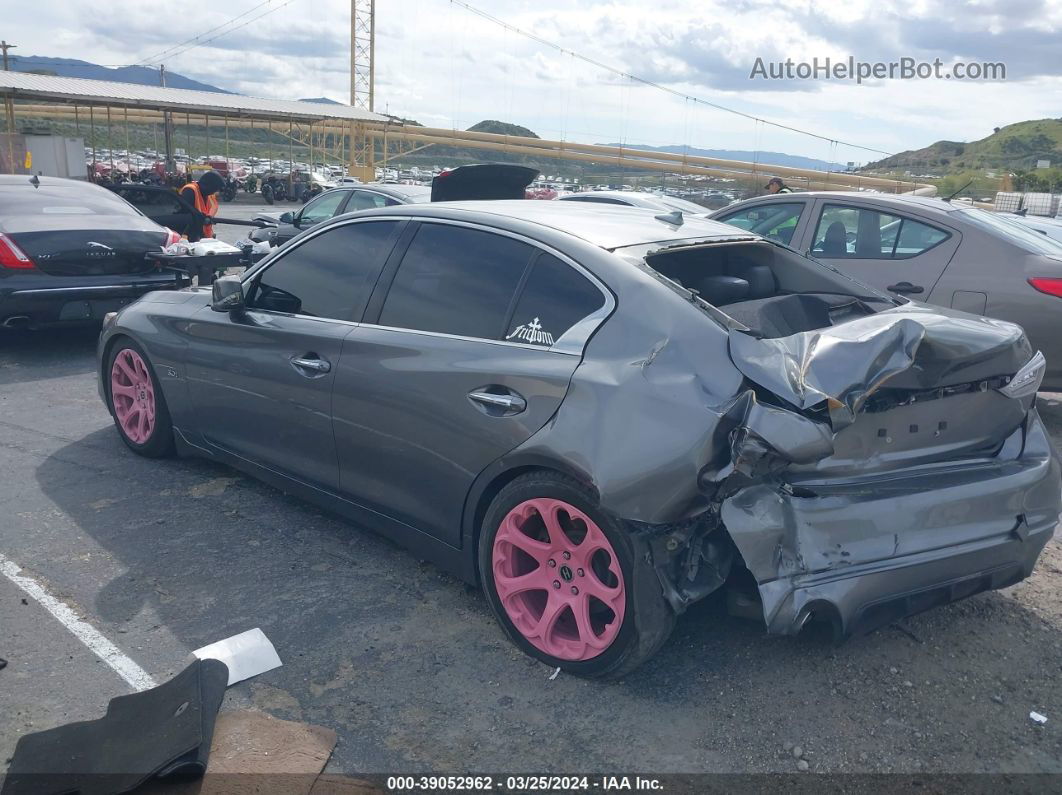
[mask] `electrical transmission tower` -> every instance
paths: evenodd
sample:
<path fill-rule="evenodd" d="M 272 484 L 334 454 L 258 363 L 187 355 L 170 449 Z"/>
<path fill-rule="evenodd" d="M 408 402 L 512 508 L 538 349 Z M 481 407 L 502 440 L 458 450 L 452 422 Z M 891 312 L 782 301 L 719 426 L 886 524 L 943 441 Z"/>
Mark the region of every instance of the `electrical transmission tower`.
<path fill-rule="evenodd" d="M 350 104 L 354 107 L 362 108 L 370 111 L 374 111 L 374 64 L 375 0 L 351 0 L 351 61 Z"/>
<path fill-rule="evenodd" d="M 375 0 L 351 0 L 350 103 L 352 107 L 374 111 L 374 68 Z M 370 182 L 374 179 L 374 141 L 363 124 L 352 123 L 350 127 L 349 173 Z"/>

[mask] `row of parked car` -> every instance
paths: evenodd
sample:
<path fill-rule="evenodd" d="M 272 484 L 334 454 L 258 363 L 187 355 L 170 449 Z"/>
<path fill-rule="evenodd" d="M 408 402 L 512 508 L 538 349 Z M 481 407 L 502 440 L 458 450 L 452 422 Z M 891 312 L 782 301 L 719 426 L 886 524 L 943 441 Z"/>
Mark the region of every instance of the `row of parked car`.
<path fill-rule="evenodd" d="M 429 191 L 374 185 L 321 197 L 337 202 L 329 218 L 297 215 L 283 221 L 299 232 L 241 275 L 218 278 L 211 290 L 155 291 L 105 317 L 98 347 L 99 390 L 125 446 L 147 459 L 176 453 L 216 459 L 382 533 L 483 589 L 500 626 L 518 648 L 547 664 L 584 676 L 620 677 L 657 652 L 686 607 L 719 590 L 773 633 L 796 634 L 810 621 L 827 622 L 841 637 L 1027 577 L 1054 529 L 1062 502 L 1060 463 L 1036 412 L 1035 397 L 1051 367 L 1037 348 L 1054 342 L 1030 315 L 1051 312 L 1062 251 L 1038 236 L 1024 237 L 993 216 L 929 200 L 843 194 L 787 194 L 727 207 L 718 218 L 607 203 L 506 200 L 531 179 L 485 167 L 439 177 Z M 115 194 L 84 184 L 0 177 L 0 304 L 6 312 L 32 296 L 87 304 L 89 314 L 167 283 L 144 266 L 145 247 L 160 245 L 170 235 Z M 981 316 L 1007 310 L 1022 284 L 1030 294 L 1016 299 L 1039 338 L 1008 321 Z M 362 189 L 373 197 L 373 208 L 348 211 Z"/>

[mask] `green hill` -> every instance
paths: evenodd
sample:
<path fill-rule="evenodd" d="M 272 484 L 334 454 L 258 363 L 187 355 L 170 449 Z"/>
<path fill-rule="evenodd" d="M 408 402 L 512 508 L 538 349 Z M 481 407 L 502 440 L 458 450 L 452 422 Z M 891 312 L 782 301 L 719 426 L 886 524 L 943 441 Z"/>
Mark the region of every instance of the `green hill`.
<path fill-rule="evenodd" d="M 925 148 L 903 152 L 867 165 L 863 170 L 871 171 L 896 170 L 902 169 L 914 172 L 952 173 L 973 169 L 997 169 L 1017 171 L 1035 168 L 1037 160 L 1050 160 L 1053 167 L 1062 164 L 1062 119 L 1042 119 L 1021 122 L 996 129 L 993 134 L 983 139 L 971 142 L 939 141 Z"/>
<path fill-rule="evenodd" d="M 538 135 L 528 128 L 519 125 L 493 120 L 483 120 L 468 128 L 468 131 L 534 138 L 539 138 Z"/>

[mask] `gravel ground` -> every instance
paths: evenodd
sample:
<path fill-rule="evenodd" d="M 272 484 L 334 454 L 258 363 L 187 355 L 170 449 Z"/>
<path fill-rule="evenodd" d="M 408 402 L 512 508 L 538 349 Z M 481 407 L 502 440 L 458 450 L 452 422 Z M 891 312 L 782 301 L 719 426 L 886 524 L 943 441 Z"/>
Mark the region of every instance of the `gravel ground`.
<path fill-rule="evenodd" d="M 796 639 L 769 638 L 758 624 L 727 616 L 719 599 L 708 599 L 684 616 L 672 638 L 653 660 L 622 682 L 602 684 L 559 675 L 521 655 L 503 637 L 480 594 L 378 537 L 222 467 L 196 460 L 143 461 L 123 448 L 96 393 L 92 330 L 0 336 L 0 550 L 69 604 L 159 681 L 182 669 L 189 650 L 258 625 L 273 640 L 285 666 L 229 689 L 226 702 L 334 728 L 341 738 L 328 770 L 342 773 L 513 771 L 778 772 L 1061 772 L 1062 763 L 1062 548 L 1052 540 L 1031 579 L 1005 591 L 977 596 L 838 646 L 814 630 Z M 108 698 L 129 691 L 125 684 L 16 588 L 0 578 L 0 656 L 10 661 L 0 678 L 0 768 L 23 732 L 96 716 Z M 1062 440 L 1062 396 L 1045 395 L 1040 402 L 1056 443 Z M 1030 709 L 1049 716 L 1045 726 L 1030 722 Z"/>

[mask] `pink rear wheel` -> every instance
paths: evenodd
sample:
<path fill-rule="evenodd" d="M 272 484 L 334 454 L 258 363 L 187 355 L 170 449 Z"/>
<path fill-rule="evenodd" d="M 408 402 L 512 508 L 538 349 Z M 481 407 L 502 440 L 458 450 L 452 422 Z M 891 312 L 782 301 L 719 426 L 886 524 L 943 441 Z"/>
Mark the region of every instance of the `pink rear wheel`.
<path fill-rule="evenodd" d="M 114 414 L 121 432 L 134 444 L 143 445 L 149 440 L 155 427 L 156 413 L 154 386 L 146 364 L 138 352 L 130 348 L 122 348 L 115 357 L 112 364 L 110 385 Z"/>
<path fill-rule="evenodd" d="M 655 653 L 673 629 L 675 614 L 664 598 L 645 540 L 632 534 L 631 526 L 600 508 L 593 491 L 571 478 L 554 471 L 538 470 L 519 475 L 497 492 L 483 518 L 478 549 L 479 568 L 492 611 L 509 638 L 526 654 L 576 675 L 611 679 L 627 674 Z"/>
<path fill-rule="evenodd" d="M 573 505 L 557 499 L 538 498 L 522 502 L 506 515 L 495 537 L 492 560 L 495 589 L 510 620 L 527 641 L 546 654 L 563 660 L 584 661 L 599 655 L 615 641 L 623 622 L 626 595 L 623 574 L 613 547 L 598 525 Z"/>

